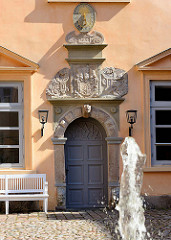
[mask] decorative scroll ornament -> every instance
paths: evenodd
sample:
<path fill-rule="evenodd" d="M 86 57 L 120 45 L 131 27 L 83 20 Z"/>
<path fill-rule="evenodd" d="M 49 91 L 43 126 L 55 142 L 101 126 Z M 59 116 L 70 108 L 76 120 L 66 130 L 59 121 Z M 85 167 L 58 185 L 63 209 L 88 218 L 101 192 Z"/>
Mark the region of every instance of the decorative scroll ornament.
<path fill-rule="evenodd" d="M 90 34 L 86 33 L 81 33 L 78 35 L 75 34 L 75 31 L 71 32 L 66 36 L 66 39 L 65 39 L 68 44 L 84 44 L 82 45 L 91 44 L 102 44 L 104 40 L 104 38 L 102 34 L 98 32 L 94 31 Z"/>
<path fill-rule="evenodd" d="M 128 75 L 124 70 L 112 67 L 108 67 L 101 70 L 95 65 L 71 65 L 71 69 L 65 68 L 59 71 L 49 85 L 46 91 L 47 96 L 48 100 L 54 99 L 69 98 L 78 99 L 103 98 L 116 99 L 121 97 L 127 94 L 128 90 Z"/>

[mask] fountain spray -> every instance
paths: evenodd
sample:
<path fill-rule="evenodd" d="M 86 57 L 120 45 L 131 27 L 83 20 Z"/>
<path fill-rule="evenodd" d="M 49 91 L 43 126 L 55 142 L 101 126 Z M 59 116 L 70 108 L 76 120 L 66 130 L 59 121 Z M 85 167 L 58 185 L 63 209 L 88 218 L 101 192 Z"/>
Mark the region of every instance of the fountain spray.
<path fill-rule="evenodd" d="M 123 240 L 145 240 L 146 232 L 144 212 L 143 205 L 143 201 L 140 195 L 141 191 L 142 184 L 143 178 L 143 166 L 146 160 L 146 155 L 142 154 L 139 147 L 135 141 L 135 139 L 131 137 L 127 137 L 123 143 L 121 147 L 121 154 L 123 162 L 123 172 L 121 177 L 120 190 L 120 197 L 119 202 L 116 208 L 119 212 L 119 217 L 118 226 L 120 234 Z"/>

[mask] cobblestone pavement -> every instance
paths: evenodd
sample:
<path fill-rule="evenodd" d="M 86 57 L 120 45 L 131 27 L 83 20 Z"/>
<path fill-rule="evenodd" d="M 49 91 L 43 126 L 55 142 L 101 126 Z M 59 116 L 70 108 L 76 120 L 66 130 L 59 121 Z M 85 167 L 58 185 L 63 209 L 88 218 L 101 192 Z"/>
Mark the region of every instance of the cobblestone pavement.
<path fill-rule="evenodd" d="M 61 240 L 65 239 L 70 240 L 100 240 L 102 239 L 107 240 L 112 239 L 110 232 L 106 228 L 103 223 L 103 218 L 107 216 L 104 214 L 102 210 L 90 211 L 70 212 L 51 212 L 47 215 L 43 213 L 20 214 L 0 215 L 0 222 L 1 220 L 0 229 L 0 240 L 5 240 L 18 239 L 16 240 L 25 239 L 35 240 L 38 239 L 56 239 Z"/>
<path fill-rule="evenodd" d="M 146 219 L 145 223 L 148 234 L 149 232 L 149 238 L 147 235 L 146 239 L 149 240 L 171 240 L 171 209 L 165 210 L 161 210 L 154 209 L 150 210 L 146 210 L 145 213 L 145 219 Z M 110 229 L 110 230 L 114 240 L 115 239 L 117 240 L 121 238 L 115 233 L 115 229 L 117 224 L 118 218 L 118 212 L 114 210 L 115 211 L 107 211 L 106 209 L 107 217 L 108 218 L 105 218 L 104 222 L 108 229 Z"/>
<path fill-rule="evenodd" d="M 118 211 L 104 211 L 103 209 L 94 210 L 61 212 L 50 212 L 46 215 L 47 214 L 41 212 L 26 214 L 11 214 L 7 215 L 1 214 L 0 217 L 0 240 L 23 239 L 28 239 L 33 240 L 40 239 L 77 240 L 99 240 L 120 239 L 116 235 L 114 230 L 117 224 L 118 216 Z M 151 240 L 171 240 L 171 210 L 146 210 L 145 215 L 146 219 L 146 223 L 147 229 L 151 236 Z M 112 233 L 110 235 L 109 229 Z"/>

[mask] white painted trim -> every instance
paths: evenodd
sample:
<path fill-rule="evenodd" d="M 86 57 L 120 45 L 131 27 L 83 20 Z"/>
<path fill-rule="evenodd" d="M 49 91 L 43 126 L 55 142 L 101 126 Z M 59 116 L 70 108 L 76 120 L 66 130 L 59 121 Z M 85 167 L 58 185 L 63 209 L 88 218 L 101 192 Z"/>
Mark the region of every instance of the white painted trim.
<path fill-rule="evenodd" d="M 170 110 L 171 112 L 171 101 L 155 101 L 155 86 L 171 86 L 171 80 L 170 82 L 162 81 L 150 81 L 150 104 L 151 128 L 151 151 L 152 157 L 151 155 L 152 166 L 161 165 L 165 166 L 166 165 L 171 165 L 171 161 L 165 160 L 155 160 L 157 159 L 156 152 L 156 147 L 160 145 L 160 146 L 164 145 L 165 146 L 171 145 L 171 143 L 156 143 L 156 128 L 171 128 L 171 124 L 169 125 L 156 125 L 155 120 L 155 114 L 156 110 Z"/>
<path fill-rule="evenodd" d="M 17 145 L 0 145 L 0 148 L 19 148 L 19 163 L 8 163 L 0 164 L 1 169 L 2 168 L 17 167 L 24 167 L 24 144 L 24 139 L 23 135 L 24 131 L 23 129 L 24 125 L 23 118 L 24 111 L 23 106 L 23 83 L 19 82 L 7 82 L 9 83 L 4 82 L 0 82 L 0 87 L 18 87 L 18 103 L 0 103 L 0 112 L 18 112 L 18 117 L 19 123 L 18 127 L 0 127 L 0 130 L 18 130 L 19 132 L 19 144 Z"/>

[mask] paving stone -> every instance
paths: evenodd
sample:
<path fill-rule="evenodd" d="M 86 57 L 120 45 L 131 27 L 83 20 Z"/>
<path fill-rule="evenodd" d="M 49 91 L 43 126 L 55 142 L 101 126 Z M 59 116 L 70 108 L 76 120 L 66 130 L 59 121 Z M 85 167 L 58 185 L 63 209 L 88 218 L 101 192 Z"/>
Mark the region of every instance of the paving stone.
<path fill-rule="evenodd" d="M 103 211 L 99 209 L 99 210 L 80 211 L 56 212 L 50 212 L 46 215 L 47 214 L 41 212 L 37 213 L 25 214 L 20 214 L 0 215 L 0 239 L 3 240 L 17 239 L 18 240 L 22 239 L 39 240 L 47 239 L 68 240 L 105 240 L 120 239 L 116 235 L 114 230 L 117 224 L 118 216 L 118 211 L 106 211 L 106 216 Z M 145 213 L 146 221 L 146 225 L 149 232 L 149 236 L 147 236 L 147 240 L 151 238 L 151 239 L 156 240 L 171 240 L 171 210 L 147 210 Z"/>
<path fill-rule="evenodd" d="M 82 214 L 78 212 L 67 212 L 63 213 L 54 212 L 48 213 L 47 218 L 45 214 L 33 213 L 28 215 L 24 214 L 8 215 L 8 219 L 5 215 L 0 215 L 0 219 L 3 218 L 7 219 L 7 221 L 0 225 L 0 239 L 6 240 L 15 239 L 28 239 L 32 240 L 41 239 L 54 239 L 63 240 L 65 239 L 70 240 L 75 240 L 79 239 L 82 240 L 86 240 L 90 239 L 93 240 L 97 240 L 106 239 L 104 240 L 112 239 L 110 234 L 101 222 L 100 225 L 96 224 L 95 220 L 85 219 Z M 59 216 L 64 218 L 64 220 L 58 220 Z M 44 218 L 43 222 L 40 218 Z M 80 217 L 82 219 L 76 219 Z M 52 221 L 48 219 L 53 219 Z"/>

